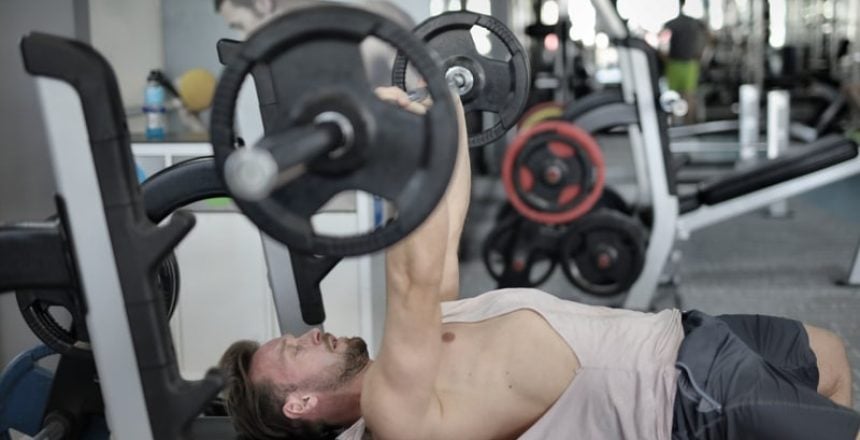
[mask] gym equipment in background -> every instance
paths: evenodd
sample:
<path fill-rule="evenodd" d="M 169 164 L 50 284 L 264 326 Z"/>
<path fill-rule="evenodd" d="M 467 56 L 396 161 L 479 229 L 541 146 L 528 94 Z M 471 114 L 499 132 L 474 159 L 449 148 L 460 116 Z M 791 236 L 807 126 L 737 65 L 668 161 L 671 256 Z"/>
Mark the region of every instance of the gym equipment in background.
<path fill-rule="evenodd" d="M 459 95 L 466 114 L 477 112 L 497 115 L 498 121 L 490 127 L 482 130 L 470 127 L 469 145 L 473 147 L 487 145 L 497 140 L 515 126 L 527 104 L 531 82 L 530 65 L 526 51 L 513 33 L 501 22 L 493 17 L 466 11 L 451 11 L 428 19 L 415 28 L 414 33 L 442 59 L 442 67 L 446 81 Z M 479 52 L 471 33 L 472 27 L 484 28 L 501 43 L 499 56 L 483 55 Z M 405 90 L 409 90 L 407 82 L 408 67 L 412 67 L 407 52 L 399 52 L 395 60 L 391 83 Z"/>
<path fill-rule="evenodd" d="M 457 125 L 452 97 L 434 56 L 412 34 L 386 20 L 363 10 L 325 6 L 300 10 L 281 17 L 252 35 L 228 64 L 216 90 L 211 133 L 217 168 L 240 209 L 265 232 L 296 251 L 313 255 L 354 256 L 381 250 L 407 235 L 424 221 L 443 195 L 454 166 L 457 147 Z M 359 44 L 371 34 L 401 51 L 425 80 L 433 104 L 422 117 L 376 97 L 363 70 Z M 317 233 L 311 224 L 310 217 L 334 196 L 348 190 L 363 190 L 391 202 L 397 214 L 393 221 L 364 235 L 342 237 Z M 265 138 L 253 147 L 237 147 L 234 126 L 236 100 L 243 81 L 255 66 L 266 64 L 278 73 L 276 95 L 280 103 L 278 126 L 268 131 Z"/>
<path fill-rule="evenodd" d="M 482 258 L 489 273 L 498 284 L 498 288 L 521 287 L 536 287 L 546 282 L 553 273 L 557 264 L 556 249 L 561 238 L 564 234 L 565 228 L 539 224 L 522 217 L 506 204 L 498 216 L 496 225 L 486 238 L 482 250 Z"/>
<path fill-rule="evenodd" d="M 679 196 L 676 173 L 677 161 L 671 150 L 667 111 L 674 111 L 672 102 L 661 102 L 657 54 L 647 43 L 629 36 L 628 30 L 612 5 L 606 2 L 595 2 L 600 20 L 606 24 L 610 40 L 616 43 L 623 80 L 621 89 L 598 92 L 569 104 L 562 118 L 590 134 L 619 133 L 629 135 L 635 171 L 637 195 L 633 199 L 635 203 L 633 222 L 609 234 L 599 232 L 600 228 L 592 227 L 596 237 L 615 235 L 614 239 L 605 238 L 597 241 L 609 243 L 624 255 L 638 256 L 644 252 L 644 268 L 619 258 L 617 267 L 605 252 L 577 251 L 580 247 L 568 243 L 568 254 L 561 257 L 568 263 L 561 266 L 573 269 L 576 262 L 578 271 L 568 270 L 571 281 L 600 295 L 602 290 L 615 293 L 620 287 L 629 286 L 622 307 L 645 310 L 654 306 L 660 279 L 672 279 L 669 257 L 675 249 L 676 240 L 684 240 L 694 231 L 742 214 L 773 205 L 788 198 L 860 173 L 857 144 L 841 136 L 825 136 L 795 151 L 702 182 Z M 787 143 L 788 136 L 783 132 L 768 140 L 775 144 Z M 855 261 L 849 277 L 856 279 L 859 267 Z M 625 268 L 623 277 L 610 273 L 616 267 Z M 609 269 L 603 274 L 593 270 L 601 266 Z M 569 226 L 573 230 L 576 223 L 586 220 L 587 214 Z M 510 176 L 529 183 L 515 174 L 509 169 Z M 586 249 L 603 248 L 589 244 Z M 591 270 L 582 271 L 587 262 Z M 787 132 L 790 124 L 771 124 L 783 125 Z"/>
<path fill-rule="evenodd" d="M 85 322 L 85 306 L 78 287 L 71 284 L 64 289 L 42 290 L 17 290 L 16 297 L 19 309 L 27 325 L 40 340 L 57 353 L 65 355 L 81 357 L 92 357 L 92 350 Z M 170 254 L 159 266 L 156 272 L 154 281 L 156 290 L 161 293 L 169 320 L 178 305 L 180 280 L 178 264 L 174 255 Z M 62 308 L 71 320 L 70 324 L 61 324 L 62 318 L 58 317 L 56 308 Z"/>
<path fill-rule="evenodd" d="M 34 32 L 20 42 L 26 70 L 37 78 L 37 88 L 43 107 L 57 189 L 57 212 L 65 233 L 75 273 L 87 308 L 86 323 L 94 354 L 90 360 L 61 355 L 45 419 L 62 416 L 67 438 L 78 438 L 86 427 L 87 415 L 108 405 L 108 422 L 114 432 L 131 437 L 177 438 L 189 431 L 201 408 L 217 394 L 223 382 L 215 372 L 198 382 L 185 381 L 179 376 L 163 297 L 157 290 L 152 276 L 158 265 L 194 225 L 194 218 L 186 213 L 176 212 L 166 224 L 157 228 L 148 218 L 143 207 L 130 148 L 130 138 L 115 75 L 106 60 L 84 43 Z M 53 288 L 43 283 L 67 265 L 65 261 L 30 261 L 40 269 L 31 279 L 17 279 L 11 290 Z"/>
<path fill-rule="evenodd" d="M 537 104 L 529 108 L 523 115 L 517 125 L 517 130 L 522 131 L 527 130 L 542 122 L 549 120 L 559 119 L 563 116 L 564 107 L 556 102 L 550 101 Z"/>
<path fill-rule="evenodd" d="M 684 240 L 697 230 L 764 207 L 828 184 L 860 173 L 857 143 L 840 136 L 826 136 L 795 152 L 736 171 L 702 183 L 691 192 L 679 196 L 666 113 L 660 104 L 658 57 L 654 49 L 643 41 L 631 38 L 624 22 L 609 2 L 595 1 L 595 6 L 611 40 L 615 42 L 624 79 L 621 90 L 605 92 L 579 100 L 568 107 L 565 117 L 587 132 L 594 134 L 616 131 L 626 132 L 630 137 L 639 194 L 636 200 L 636 211 L 648 229 L 645 265 L 640 275 L 631 286 L 623 304 L 624 308 L 646 310 L 654 305 L 658 284 L 668 266 L 669 256 L 675 249 L 676 240 Z"/>
<path fill-rule="evenodd" d="M 520 287 L 538 287 L 549 279 L 557 266 L 561 265 L 571 283 L 584 293 L 604 297 L 614 296 L 624 292 L 639 276 L 644 265 L 645 240 L 648 234 L 647 228 L 633 217 L 634 211 L 613 188 L 605 188 L 599 200 L 587 214 L 580 218 L 564 224 L 545 224 L 533 221 L 523 216 L 509 202 L 503 205 L 496 216 L 496 224 L 483 242 L 482 255 L 485 266 L 499 288 Z"/>
<path fill-rule="evenodd" d="M 66 416 L 53 414 L 43 419 L 52 400 L 52 390 L 55 381 L 54 374 L 48 369 L 39 365 L 39 362 L 57 354 L 46 346 L 37 346 L 20 354 L 10 362 L 0 375 L 0 440 L 12 440 L 11 431 L 41 439 L 58 439 L 69 433 L 69 427 L 66 422 Z M 88 440 L 108 440 L 110 436 L 103 414 L 103 410 L 98 403 L 90 401 L 90 404 L 78 405 L 74 410 L 87 419 L 79 437 Z M 59 370 L 63 376 L 63 380 L 70 380 L 66 370 Z M 85 406 L 89 411 L 82 411 Z"/>
<path fill-rule="evenodd" d="M 50 391 L 52 376 L 50 371 L 38 365 L 39 361 L 56 353 L 46 346 L 39 346 L 19 354 L 11 361 L 0 374 L 0 440 L 11 440 L 11 430 L 34 437 L 41 429 L 44 410 Z"/>

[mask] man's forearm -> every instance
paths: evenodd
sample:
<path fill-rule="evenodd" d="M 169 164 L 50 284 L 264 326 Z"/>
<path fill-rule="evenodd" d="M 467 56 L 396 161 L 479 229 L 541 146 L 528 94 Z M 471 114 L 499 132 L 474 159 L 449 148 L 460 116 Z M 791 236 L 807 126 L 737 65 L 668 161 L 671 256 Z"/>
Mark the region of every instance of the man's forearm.
<path fill-rule="evenodd" d="M 448 248 L 444 266 L 441 294 L 441 301 L 452 301 L 459 298 L 459 260 L 458 255 L 461 238 L 469 206 L 471 194 L 471 167 L 468 140 L 463 108 L 458 98 L 455 99 L 459 127 L 458 148 L 458 157 L 450 185 L 445 197 L 448 207 L 449 219 Z"/>
<path fill-rule="evenodd" d="M 456 163 L 445 194 L 434 212 L 422 226 L 403 242 L 388 251 L 387 263 L 389 276 L 388 281 L 390 286 L 396 286 L 396 290 L 407 289 L 412 282 L 410 278 L 413 273 L 417 276 L 427 277 L 408 268 L 410 258 L 418 258 L 422 261 L 432 261 L 435 266 L 427 269 L 438 271 L 439 278 L 437 300 L 448 301 L 457 299 L 459 295 L 459 261 L 458 257 L 459 245 L 469 205 L 471 193 L 471 169 L 468 140 L 463 108 L 458 96 L 454 95 L 458 124 L 458 150 Z M 384 88 L 377 91 L 384 100 L 396 103 L 421 115 L 427 103 L 418 104 L 410 101 L 403 91 L 392 88 Z"/>
<path fill-rule="evenodd" d="M 442 200 L 427 220 L 407 238 L 390 248 L 387 252 L 387 289 L 389 293 L 389 300 L 392 295 L 407 295 L 418 288 L 424 291 L 436 291 L 437 296 L 441 288 L 443 277 L 443 267 L 448 252 L 447 241 L 439 238 L 448 236 L 449 224 L 449 213 L 446 201 Z"/>

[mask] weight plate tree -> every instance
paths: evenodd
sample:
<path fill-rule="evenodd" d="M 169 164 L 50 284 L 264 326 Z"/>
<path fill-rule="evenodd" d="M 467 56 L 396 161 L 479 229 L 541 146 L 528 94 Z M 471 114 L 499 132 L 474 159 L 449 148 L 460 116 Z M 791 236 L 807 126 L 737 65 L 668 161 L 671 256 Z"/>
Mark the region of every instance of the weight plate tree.
<path fill-rule="evenodd" d="M 217 169 L 240 209 L 263 231 L 296 251 L 313 255 L 354 256 L 380 251 L 405 237 L 426 219 L 444 194 L 453 171 L 457 150 L 458 128 L 454 103 L 437 58 L 416 36 L 387 19 L 353 7 L 328 5 L 305 9 L 275 19 L 243 44 L 238 55 L 226 66 L 214 98 L 211 133 Z M 372 92 L 363 64 L 359 45 L 369 37 L 375 37 L 399 50 L 426 80 L 429 96 L 433 104 L 423 116 L 381 100 Z M 290 105 L 282 109 L 275 127 L 254 147 L 239 148 L 234 130 L 236 102 L 240 88 L 251 69 L 262 64 L 272 67 L 279 101 Z M 394 220 L 372 232 L 344 237 L 316 233 L 310 218 L 336 194 L 357 189 L 384 198 L 397 210 Z"/>
<path fill-rule="evenodd" d="M 493 17 L 466 11 L 453 11 L 430 18 L 417 26 L 413 32 L 442 58 L 445 80 L 459 95 L 466 113 L 477 112 L 497 113 L 499 120 L 496 125 L 469 136 L 469 145 L 475 147 L 489 144 L 502 137 L 508 130 L 516 125 L 527 104 L 531 82 L 528 55 L 514 34 L 501 22 Z M 506 60 L 492 59 L 480 53 L 470 32 L 474 26 L 486 29 L 502 43 Z M 407 91 L 407 72 L 410 61 L 406 53 L 400 52 L 395 60 L 392 83 Z"/>

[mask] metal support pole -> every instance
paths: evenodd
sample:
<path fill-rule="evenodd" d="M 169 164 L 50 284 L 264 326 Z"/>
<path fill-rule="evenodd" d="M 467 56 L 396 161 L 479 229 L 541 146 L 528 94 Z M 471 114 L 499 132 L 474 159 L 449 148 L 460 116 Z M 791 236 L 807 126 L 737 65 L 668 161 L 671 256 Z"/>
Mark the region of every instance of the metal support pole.
<path fill-rule="evenodd" d="M 776 90 L 768 93 L 767 98 L 768 107 L 767 132 L 767 158 L 770 160 L 776 159 L 786 153 L 789 146 L 790 126 L 790 95 L 788 91 L 782 90 Z M 790 210 L 788 200 L 784 200 L 769 206 L 768 213 L 771 218 L 787 218 L 790 214 Z"/>
<path fill-rule="evenodd" d="M 760 130 L 760 90 L 758 86 L 750 84 L 740 86 L 739 97 L 740 159 L 740 165 L 751 163 L 757 159 Z"/>
<path fill-rule="evenodd" d="M 559 83 L 554 98 L 556 102 L 563 104 L 567 103 L 569 98 L 568 63 L 569 37 L 567 34 L 569 27 L 569 17 L 568 4 L 567 0 L 558 0 L 559 10 L 559 17 L 556 26 L 556 30 L 559 40 L 558 50 L 556 55 L 556 59 L 554 75 L 558 79 Z"/>
<path fill-rule="evenodd" d="M 74 240 L 72 254 L 77 264 L 83 295 L 88 308 L 86 318 L 108 423 L 112 431 L 129 440 L 150 440 L 154 438 L 149 415 L 128 315 L 105 213 L 105 208 L 95 168 L 80 97 L 72 87 L 57 80 L 37 78 L 37 87 L 48 135 L 51 158 L 59 196 L 65 201 L 69 222 L 68 227 Z"/>
<path fill-rule="evenodd" d="M 272 292 L 279 329 L 282 334 L 300 335 L 313 328 L 303 322 L 299 300 L 299 294 L 295 279 L 290 253 L 287 247 L 264 234 L 261 234 L 263 248 L 267 264 L 269 282 Z"/>
<path fill-rule="evenodd" d="M 766 4 L 766 0 L 750 0 L 750 7 L 751 33 L 747 36 L 748 40 L 748 47 L 746 51 L 746 56 L 747 81 L 757 86 L 759 91 L 764 87 L 765 73 L 766 49 L 769 43 L 767 37 Z"/>

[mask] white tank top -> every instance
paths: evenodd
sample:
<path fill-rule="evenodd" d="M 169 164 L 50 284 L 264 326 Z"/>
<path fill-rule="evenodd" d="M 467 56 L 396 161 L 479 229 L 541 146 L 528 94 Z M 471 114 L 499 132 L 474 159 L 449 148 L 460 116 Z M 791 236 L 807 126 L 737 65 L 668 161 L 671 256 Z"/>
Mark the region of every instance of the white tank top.
<path fill-rule="evenodd" d="M 448 323 L 466 323 L 483 321 L 519 310 L 531 310 L 541 315 L 569 345 L 576 354 L 581 366 L 574 379 L 562 395 L 532 427 L 521 436 L 519 440 L 565 440 L 573 438 L 584 440 L 671 440 L 672 411 L 676 389 L 675 361 L 683 336 L 680 312 L 674 309 L 653 314 L 585 305 L 561 299 L 534 289 L 506 289 L 487 293 L 477 297 L 443 304 L 443 322 Z M 365 427 L 363 419 L 337 438 L 344 440 L 358 440 L 363 438 Z"/>

